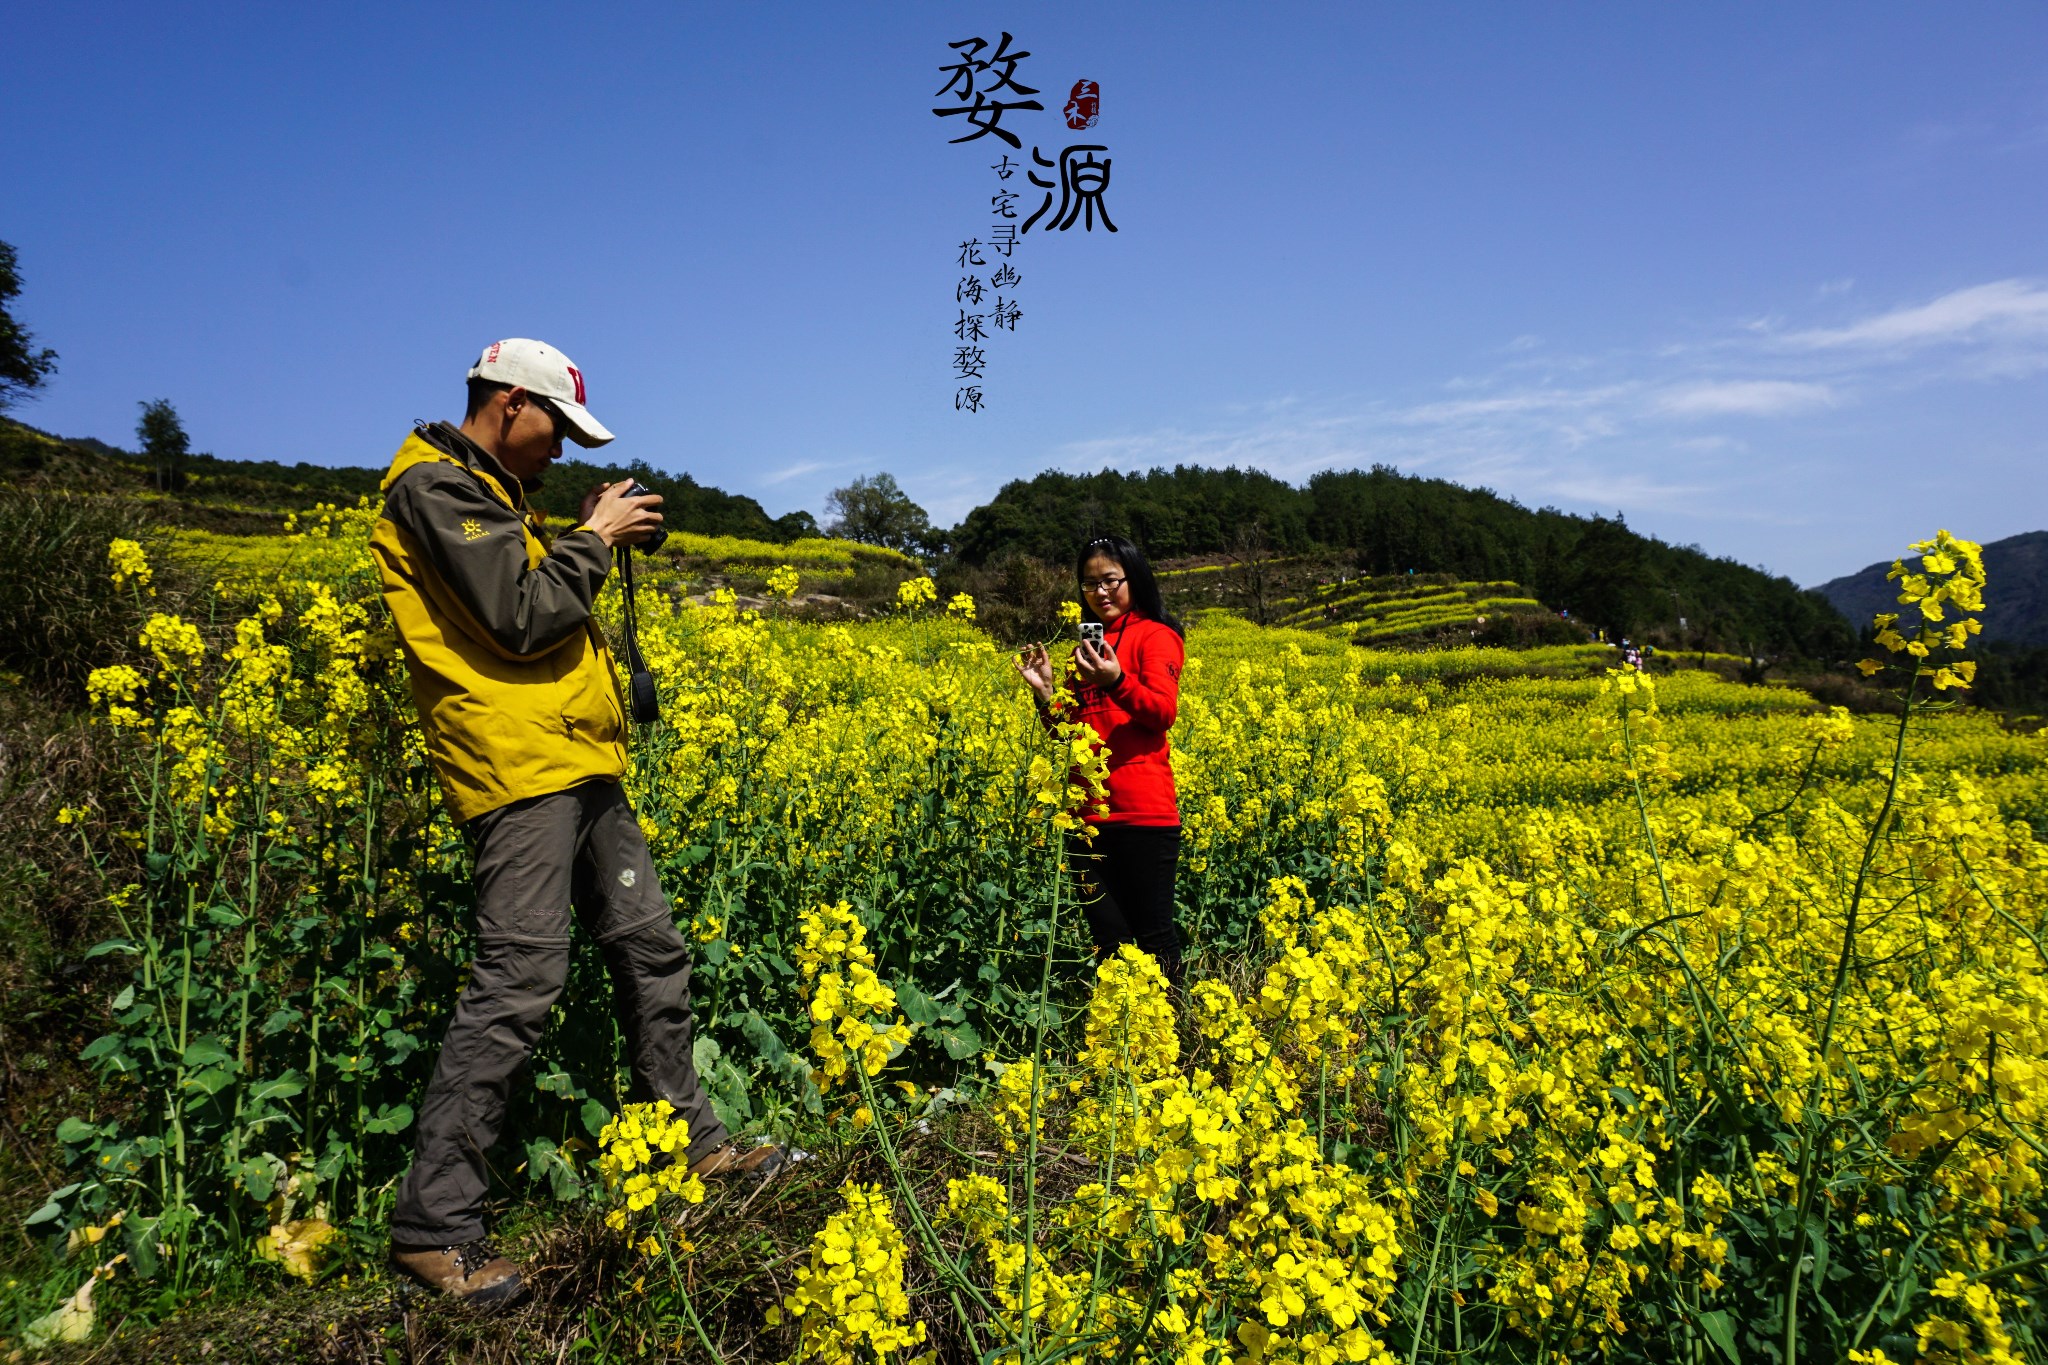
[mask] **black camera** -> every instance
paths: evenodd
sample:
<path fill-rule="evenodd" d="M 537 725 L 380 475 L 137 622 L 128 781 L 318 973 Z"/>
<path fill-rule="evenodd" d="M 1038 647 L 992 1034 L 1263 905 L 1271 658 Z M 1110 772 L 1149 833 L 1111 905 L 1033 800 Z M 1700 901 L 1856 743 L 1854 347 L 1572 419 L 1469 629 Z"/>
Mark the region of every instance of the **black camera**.
<path fill-rule="evenodd" d="M 620 557 L 623 581 L 622 604 L 625 649 L 630 677 L 629 692 L 632 720 L 639 724 L 651 724 L 658 718 L 659 708 L 657 687 L 640 649 L 632 550 L 636 548 L 647 554 L 659 551 L 669 535 L 666 527 L 658 527 L 638 545 L 622 545 Z M 637 480 L 632 480 L 623 497 L 652 496 L 651 492 Z"/>
<path fill-rule="evenodd" d="M 644 540 L 635 547 L 646 553 L 659 552 L 669 535 L 668 529 L 664 526 L 656 529 Z M 633 480 L 624 497 L 654 496 L 654 494 L 637 480 Z"/>

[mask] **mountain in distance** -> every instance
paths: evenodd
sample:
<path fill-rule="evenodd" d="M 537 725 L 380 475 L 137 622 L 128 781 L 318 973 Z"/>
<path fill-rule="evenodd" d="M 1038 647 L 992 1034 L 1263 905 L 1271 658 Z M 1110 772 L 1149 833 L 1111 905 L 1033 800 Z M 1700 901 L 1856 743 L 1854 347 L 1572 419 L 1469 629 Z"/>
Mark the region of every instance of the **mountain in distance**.
<path fill-rule="evenodd" d="M 1985 609 L 1980 615 L 1985 641 L 2023 647 L 2048 647 L 2048 530 L 2023 533 L 1983 546 L 1986 577 Z M 1891 565 L 1883 561 L 1822 585 L 1816 590 L 1859 627 L 1867 627 L 1875 613 L 1899 611 L 1897 584 L 1887 578 Z"/>

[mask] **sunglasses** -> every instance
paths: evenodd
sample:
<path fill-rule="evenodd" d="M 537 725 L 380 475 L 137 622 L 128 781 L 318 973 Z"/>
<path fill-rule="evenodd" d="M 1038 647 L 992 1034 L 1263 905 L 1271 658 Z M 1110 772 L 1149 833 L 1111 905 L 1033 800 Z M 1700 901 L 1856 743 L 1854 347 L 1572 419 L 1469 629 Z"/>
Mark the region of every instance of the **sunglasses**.
<path fill-rule="evenodd" d="M 565 415 L 547 398 L 529 391 L 527 395 L 529 401 L 549 416 L 553 424 L 553 438 L 557 443 L 565 441 L 571 426 Z"/>

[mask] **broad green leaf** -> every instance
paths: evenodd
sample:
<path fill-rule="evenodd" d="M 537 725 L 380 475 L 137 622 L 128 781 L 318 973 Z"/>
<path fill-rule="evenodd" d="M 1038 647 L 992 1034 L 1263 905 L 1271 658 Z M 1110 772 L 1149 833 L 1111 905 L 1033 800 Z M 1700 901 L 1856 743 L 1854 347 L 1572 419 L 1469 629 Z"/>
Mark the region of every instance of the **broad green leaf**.
<path fill-rule="evenodd" d="M 906 1017 L 914 1024 L 927 1025 L 937 1020 L 942 1008 L 935 1000 L 913 984 L 905 982 L 894 985 L 898 1000 Z"/>
<path fill-rule="evenodd" d="M 189 1067 L 200 1067 L 232 1063 L 232 1054 L 222 1040 L 211 1036 L 202 1036 L 188 1044 L 183 1054 L 183 1064 Z"/>
<path fill-rule="evenodd" d="M 330 1139 L 320 1159 L 314 1166 L 315 1177 L 322 1181 L 332 1181 L 348 1163 L 353 1151 L 351 1144 L 344 1138 L 338 1136 Z M 408 1121 L 410 1117 L 410 1110 L 406 1110 Z"/>
<path fill-rule="evenodd" d="M 700 1081 L 709 1076 L 722 1054 L 722 1048 L 715 1039 L 700 1034 L 693 1040 L 692 1051 L 692 1060 Z"/>
<path fill-rule="evenodd" d="M 402 1103 L 394 1105 L 388 1104 L 381 1106 L 379 1112 L 365 1121 L 365 1129 L 371 1133 L 394 1134 L 403 1130 L 411 1124 L 415 1114 L 410 1105 Z"/>
<path fill-rule="evenodd" d="M 274 1192 L 278 1172 L 271 1159 L 264 1157 L 255 1157 L 240 1163 L 238 1171 L 245 1192 L 259 1203 L 267 1203 Z"/>
<path fill-rule="evenodd" d="M 210 1095 L 218 1093 L 234 1082 L 231 1068 L 223 1066 L 209 1066 L 192 1071 L 185 1077 L 184 1084 L 186 1088 Z"/>
<path fill-rule="evenodd" d="M 257 1082 L 249 1088 L 248 1097 L 251 1102 L 259 1103 L 290 1098 L 304 1092 L 305 1084 L 296 1072 L 287 1072 L 281 1076 Z"/>
<path fill-rule="evenodd" d="M 584 1127 L 592 1138 L 598 1138 L 611 1118 L 610 1112 L 605 1105 L 593 1098 L 585 1101 L 580 1116 Z"/>
<path fill-rule="evenodd" d="M 536 1088 L 544 1093 L 554 1094 L 569 1100 L 580 1100 L 587 1097 L 587 1092 L 570 1073 L 557 1070 L 535 1080 Z"/>
<path fill-rule="evenodd" d="M 755 1011 L 750 1010 L 740 1020 L 740 1030 L 743 1037 L 769 1065 L 779 1068 L 787 1058 L 787 1050 L 774 1029 Z"/>
<path fill-rule="evenodd" d="M 963 1061 L 975 1055 L 982 1048 L 982 1041 L 977 1031 L 969 1024 L 961 1024 L 941 1029 L 934 1034 L 953 1060 Z"/>
<path fill-rule="evenodd" d="M 114 998 L 110 1007 L 115 1012 L 126 1010 L 133 1003 L 135 995 L 134 985 L 125 986 Z"/>
<path fill-rule="evenodd" d="M 1732 1365 L 1741 1365 L 1741 1358 L 1737 1347 L 1733 1322 L 1726 1310 L 1713 1310 L 1699 1315 L 1697 1323 L 1705 1333 L 1726 1356 Z"/>
<path fill-rule="evenodd" d="M 57 1127 L 55 1136 L 59 1142 L 68 1145 L 77 1145 L 99 1135 L 100 1130 L 97 1126 L 77 1117 L 67 1117 Z"/>
<path fill-rule="evenodd" d="M 730 1058 L 724 1058 L 705 1079 L 705 1089 L 717 1118 L 730 1131 L 737 1132 L 745 1127 L 752 1117 L 752 1109 L 748 1093 L 747 1078 L 734 1064 Z"/>

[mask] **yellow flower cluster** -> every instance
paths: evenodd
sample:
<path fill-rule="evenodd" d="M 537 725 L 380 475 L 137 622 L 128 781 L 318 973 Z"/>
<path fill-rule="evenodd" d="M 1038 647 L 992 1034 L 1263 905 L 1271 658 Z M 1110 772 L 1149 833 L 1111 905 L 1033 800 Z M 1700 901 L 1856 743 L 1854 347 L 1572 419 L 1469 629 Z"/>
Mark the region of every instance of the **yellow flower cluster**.
<path fill-rule="evenodd" d="M 155 613 L 146 622 L 139 642 L 154 655 L 161 667 L 170 672 L 185 672 L 197 667 L 205 655 L 204 643 L 196 627 L 173 614 Z"/>
<path fill-rule="evenodd" d="M 911 1026 L 896 1012 L 896 992 L 876 977 L 874 956 L 865 947 L 866 931 L 846 901 L 806 911 L 801 920 L 802 941 L 795 951 L 812 1026 L 809 1043 L 819 1062 L 811 1078 L 822 1092 L 850 1076 L 856 1064 L 872 1078 L 911 1041 Z"/>
<path fill-rule="evenodd" d="M 689 1125 L 665 1098 L 651 1103 L 628 1104 L 601 1131 L 596 1165 L 615 1204 L 604 1220 L 613 1230 L 624 1230 L 638 1213 L 656 1207 L 665 1195 L 690 1204 L 701 1203 L 707 1195 L 703 1182 L 688 1170 Z"/>
<path fill-rule="evenodd" d="M 881 1189 L 849 1182 L 842 1188 L 845 1210 L 830 1217 L 813 1239 L 808 1263 L 795 1288 L 766 1314 L 770 1326 L 793 1322 L 800 1330 L 799 1343 L 789 1360 L 827 1365 L 866 1365 L 900 1359 L 927 1340 L 925 1322 L 907 1323 L 911 1307 L 905 1285 L 905 1249 L 888 1199 Z M 909 1360 L 929 1361 L 929 1355 Z"/>
<path fill-rule="evenodd" d="M 1920 556 L 1920 571 L 1909 570 L 1903 560 L 1895 560 L 1886 578 L 1900 584 L 1899 604 L 1917 609 L 1918 617 L 1910 637 L 1899 630 L 1900 613 L 1882 613 L 1875 618 L 1876 642 L 1893 654 L 1904 654 L 1915 660 L 1916 676 L 1929 678 L 1936 691 L 1969 687 L 1975 680 L 1976 663 L 1962 658 L 1938 665 L 1932 661 L 1937 652 L 1964 650 L 1972 636 L 1982 633 L 1980 620 L 1968 614 L 1948 623 L 1949 607 L 1964 613 L 1981 612 L 1986 578 L 1980 546 L 1941 530 L 1933 540 L 1912 544 Z M 1864 659 L 1858 666 L 1866 676 L 1873 676 L 1886 666 L 1880 659 Z"/>
<path fill-rule="evenodd" d="M 117 585 L 134 584 L 137 589 L 148 589 L 153 596 L 154 590 L 151 586 L 153 571 L 145 552 L 137 541 L 116 537 L 109 543 L 108 558 L 112 570 L 111 579 Z"/>
<path fill-rule="evenodd" d="M 770 597 L 786 601 L 792 598 L 798 589 L 801 576 L 796 568 L 785 563 L 773 569 L 766 575 L 765 586 Z"/>
<path fill-rule="evenodd" d="M 1056 748 L 1054 755 L 1032 754 L 1025 777 L 1037 808 L 1054 831 L 1093 837 L 1087 817 L 1107 812 L 1107 749 L 1096 732 L 1084 722 L 1058 719 L 1049 728 Z"/>
<path fill-rule="evenodd" d="M 910 610 L 936 601 L 937 590 L 935 581 L 928 576 L 921 575 L 906 579 L 897 586 L 897 601 L 900 608 Z"/>
<path fill-rule="evenodd" d="M 1403 1244 L 1396 1212 L 1369 1177 L 1327 1159 L 1305 1117 L 1299 1069 L 1339 1035 L 1358 1002 L 1322 994 L 1272 1020 L 1261 1017 L 1299 971 L 1298 961 L 1275 962 L 1249 1003 L 1212 979 L 1196 987 L 1202 1051 L 1191 1070 L 1182 1070 L 1180 1040 L 1164 978 L 1152 958 L 1128 944 L 1099 969 L 1075 1078 L 1046 1095 L 1074 1097 L 1065 1105 L 1039 1104 L 1045 1144 L 1068 1144 L 1095 1156 L 1102 1174 L 1030 1228 L 1000 1183 L 981 1173 L 950 1182 L 944 1218 L 960 1225 L 982 1249 L 1007 1334 L 1065 1340 L 1147 1331 L 1149 1358 L 1338 1361 L 1391 1360 L 1377 1334 Z M 1035 1074 L 1028 1060 L 1003 1070 L 994 1109 L 1013 1149 Z M 1292 934 L 1318 917 L 1298 882 L 1279 882 L 1266 920 Z M 1338 952 L 1359 937 L 1349 912 L 1330 913 L 1339 926 L 1326 940 Z M 1202 1228 L 1197 1268 L 1174 1265 Z"/>

